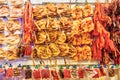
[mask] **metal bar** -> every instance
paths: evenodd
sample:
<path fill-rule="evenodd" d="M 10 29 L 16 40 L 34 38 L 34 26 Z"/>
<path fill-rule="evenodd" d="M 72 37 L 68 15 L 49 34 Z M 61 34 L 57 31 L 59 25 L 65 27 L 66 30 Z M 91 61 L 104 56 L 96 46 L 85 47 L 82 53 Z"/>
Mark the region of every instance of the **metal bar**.
<path fill-rule="evenodd" d="M 76 4 L 76 2 L 42 2 L 42 4 L 54 3 L 57 4 Z M 85 4 L 85 2 L 77 2 L 77 4 Z M 88 2 L 89 4 L 93 4 L 93 5 L 97 2 Z M 106 4 L 102 2 L 101 4 Z"/>

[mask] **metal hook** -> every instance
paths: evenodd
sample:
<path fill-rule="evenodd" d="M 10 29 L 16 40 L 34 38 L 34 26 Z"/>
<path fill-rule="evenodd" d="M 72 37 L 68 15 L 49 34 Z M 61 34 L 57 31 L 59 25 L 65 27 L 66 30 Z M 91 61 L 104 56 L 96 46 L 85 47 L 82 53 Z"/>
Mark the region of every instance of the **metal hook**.
<path fill-rule="evenodd" d="M 89 1 L 85 0 L 85 4 L 88 4 L 88 2 Z"/>

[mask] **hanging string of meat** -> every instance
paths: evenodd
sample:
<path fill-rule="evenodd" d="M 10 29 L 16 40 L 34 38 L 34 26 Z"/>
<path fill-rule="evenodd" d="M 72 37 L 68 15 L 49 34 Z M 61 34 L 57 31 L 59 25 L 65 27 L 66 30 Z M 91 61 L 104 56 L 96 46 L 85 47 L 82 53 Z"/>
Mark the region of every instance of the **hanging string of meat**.
<path fill-rule="evenodd" d="M 31 46 L 30 46 L 33 41 L 34 43 L 34 39 L 33 34 L 35 30 L 35 27 L 32 15 L 32 5 L 30 1 L 28 0 L 26 3 L 24 11 L 24 15 L 23 18 L 24 22 L 23 29 L 24 29 L 23 36 L 23 43 L 27 46 L 25 47 L 25 51 L 24 55 L 30 55 L 32 51 L 31 48 Z"/>
<path fill-rule="evenodd" d="M 94 20 L 95 30 L 94 28 L 93 34 L 92 32 L 94 38 L 92 46 L 93 56 L 93 57 L 95 60 L 99 60 L 105 63 L 105 61 L 107 59 L 108 60 L 110 60 L 108 61 L 106 61 L 107 62 L 106 64 L 110 63 L 109 62 L 112 58 L 111 57 L 107 57 L 111 55 L 115 58 L 118 54 L 119 55 L 120 53 L 116 47 L 115 46 L 113 42 L 110 38 L 110 33 L 105 29 L 107 24 L 111 25 L 109 24 L 111 24 L 111 20 L 109 16 L 108 18 L 107 14 L 106 16 L 104 12 L 103 5 L 101 3 L 97 2 L 95 5 Z M 112 54 L 108 54 L 111 52 L 113 52 Z"/>
<path fill-rule="evenodd" d="M 110 32 L 110 37 L 111 39 L 114 43 L 117 49 L 120 51 L 120 0 L 113 0 L 111 4 L 110 3 L 106 9 L 106 5 L 105 8 L 106 15 L 108 15 L 112 20 L 112 21 L 111 25 L 107 25 L 106 29 Z M 115 63 L 120 63 L 120 59 L 119 61 L 120 57 L 118 55 L 115 60 Z"/>

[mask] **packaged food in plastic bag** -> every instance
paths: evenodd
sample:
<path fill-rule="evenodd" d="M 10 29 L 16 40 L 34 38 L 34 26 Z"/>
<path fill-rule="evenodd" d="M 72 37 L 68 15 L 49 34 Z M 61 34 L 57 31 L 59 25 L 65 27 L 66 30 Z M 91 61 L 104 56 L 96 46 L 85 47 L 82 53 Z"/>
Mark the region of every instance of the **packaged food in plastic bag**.
<path fill-rule="evenodd" d="M 32 79 L 32 70 L 29 65 L 28 67 L 27 65 L 25 72 L 25 79 Z"/>
<path fill-rule="evenodd" d="M 78 77 L 80 78 L 84 78 L 85 77 L 84 72 L 85 74 L 84 69 L 80 68 L 78 70 Z"/>
<path fill-rule="evenodd" d="M 2 32 L 3 33 L 6 26 L 5 22 L 1 19 L 0 20 L 0 32 Z"/>
<path fill-rule="evenodd" d="M 20 5 L 24 4 L 24 0 L 8 0 L 9 4 L 12 5 Z"/>
<path fill-rule="evenodd" d="M 4 80 L 5 78 L 5 72 L 4 67 L 3 69 L 1 64 L 0 66 L 0 80 Z"/>
<path fill-rule="evenodd" d="M 0 46 L 0 60 L 5 58 L 5 52 Z"/>
<path fill-rule="evenodd" d="M 71 72 L 69 68 L 65 68 L 67 69 L 64 69 L 63 73 L 64 75 L 65 80 L 66 79 L 70 79 L 71 77 Z"/>
<path fill-rule="evenodd" d="M 20 41 L 20 35 L 16 34 L 10 34 L 6 36 L 5 37 L 5 43 L 11 45 L 17 45 Z"/>
<path fill-rule="evenodd" d="M 4 17 L 9 15 L 10 14 L 9 11 L 9 6 L 5 5 L 0 5 L 0 17 Z"/>
<path fill-rule="evenodd" d="M 21 6 L 12 6 L 10 10 L 10 17 L 13 18 L 21 18 L 23 15 L 23 7 Z"/>
<path fill-rule="evenodd" d="M 59 76 L 57 68 L 56 67 L 51 69 L 52 80 L 60 80 L 60 76 Z"/>
<path fill-rule="evenodd" d="M 42 75 L 41 77 L 41 69 L 40 71 L 39 66 L 36 65 L 36 66 L 33 72 L 33 77 L 35 80 L 40 79 L 41 79 Z"/>
<path fill-rule="evenodd" d="M 77 79 L 78 77 L 78 73 L 77 66 L 75 64 L 71 70 L 71 75 L 72 79 Z"/>
<path fill-rule="evenodd" d="M 42 79 L 48 79 L 49 80 L 51 75 L 50 76 L 50 72 L 49 68 L 46 68 L 41 70 Z"/>
<path fill-rule="evenodd" d="M 1 33 L 0 33 L 0 44 L 6 44 L 4 43 L 5 35 Z"/>
<path fill-rule="evenodd" d="M 0 0 L 0 4 L 6 4 L 7 2 L 7 0 Z"/>
<path fill-rule="evenodd" d="M 63 70 L 63 66 L 60 66 L 59 72 L 58 72 L 61 79 L 65 78 L 64 77 Z"/>
<path fill-rule="evenodd" d="M 10 66 L 6 71 L 6 77 L 8 80 L 12 78 L 14 76 L 14 72 L 12 66 L 10 64 Z"/>
<path fill-rule="evenodd" d="M 7 27 L 7 31 L 15 34 L 16 32 L 16 35 L 18 31 L 18 34 L 20 34 L 21 26 L 21 24 L 19 20 L 17 19 L 9 19 L 7 22 L 6 29 Z"/>
<path fill-rule="evenodd" d="M 9 60 L 14 60 L 18 59 L 17 52 L 18 54 L 18 50 L 17 46 L 13 45 L 12 46 L 8 46 L 6 50 L 5 51 L 6 55 L 6 59 Z"/>

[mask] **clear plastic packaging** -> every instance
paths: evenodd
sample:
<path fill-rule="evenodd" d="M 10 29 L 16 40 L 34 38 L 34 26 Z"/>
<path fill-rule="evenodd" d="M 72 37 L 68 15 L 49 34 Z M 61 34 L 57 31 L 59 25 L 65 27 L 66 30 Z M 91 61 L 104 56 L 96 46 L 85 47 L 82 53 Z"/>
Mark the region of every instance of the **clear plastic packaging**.
<path fill-rule="evenodd" d="M 23 15 L 23 7 L 21 6 L 11 6 L 10 13 L 10 17 L 13 18 L 21 18 Z"/>
<path fill-rule="evenodd" d="M 42 69 L 41 71 L 42 79 L 48 79 L 49 80 L 50 78 L 50 70 L 48 69 Z"/>
<path fill-rule="evenodd" d="M 6 24 L 3 19 L 0 19 L 0 32 L 3 33 L 6 26 Z"/>
<path fill-rule="evenodd" d="M 5 44 L 4 41 L 5 35 L 2 33 L 0 33 L 0 43 L 1 45 Z"/>
<path fill-rule="evenodd" d="M 64 69 L 63 73 L 64 75 L 65 80 L 66 79 L 70 79 L 71 77 L 71 73 L 70 69 L 66 69 L 68 68 Z"/>
<path fill-rule="evenodd" d="M 5 43 L 11 45 L 17 45 L 20 41 L 20 35 L 16 34 L 10 34 L 6 36 L 5 37 Z"/>
<path fill-rule="evenodd" d="M 9 6 L 7 5 L 0 5 L 0 17 L 4 17 L 9 16 L 10 12 L 9 10 Z"/>
<path fill-rule="evenodd" d="M 0 60 L 5 58 L 5 52 L 2 48 L 1 46 L 0 48 Z"/>
<path fill-rule="evenodd" d="M 13 34 L 21 34 L 21 21 L 20 23 L 19 19 L 8 19 L 6 23 L 7 24 L 6 27 L 6 31 Z"/>
<path fill-rule="evenodd" d="M 55 67 L 51 68 L 51 70 L 52 80 L 61 80 L 59 75 L 58 72 L 57 67 Z"/>
<path fill-rule="evenodd" d="M 25 71 L 25 79 L 32 79 L 32 70 L 29 65 L 28 67 L 27 65 L 27 67 Z"/>
<path fill-rule="evenodd" d="M 13 77 L 14 75 L 13 69 L 14 68 L 10 67 L 6 70 L 6 78 L 8 79 Z"/>
<path fill-rule="evenodd" d="M 3 5 L 1 4 L 6 4 L 7 2 L 7 0 L 0 0 L 0 4 Z"/>
<path fill-rule="evenodd" d="M 33 76 L 34 80 L 40 80 L 42 78 L 41 73 L 41 69 L 37 68 L 39 67 L 37 65 L 33 72 Z"/>
<path fill-rule="evenodd" d="M 5 51 L 6 55 L 6 59 L 9 60 L 14 60 L 18 59 L 17 52 L 18 54 L 18 49 L 16 45 L 11 45 L 13 46 L 7 46 Z"/>
<path fill-rule="evenodd" d="M 18 5 L 23 5 L 24 4 L 24 0 L 8 0 L 10 6 L 11 5 L 15 5 L 13 6 Z"/>
<path fill-rule="evenodd" d="M 3 69 L 1 64 L 0 66 L 0 80 L 4 80 L 5 78 L 5 72 L 4 67 Z"/>

